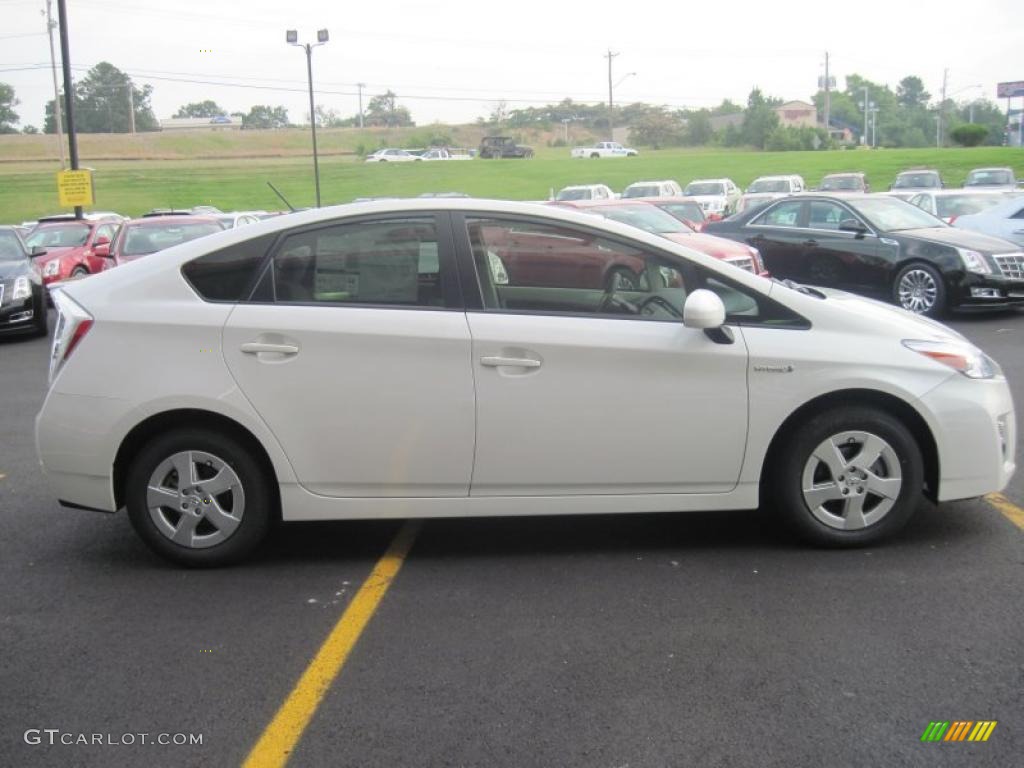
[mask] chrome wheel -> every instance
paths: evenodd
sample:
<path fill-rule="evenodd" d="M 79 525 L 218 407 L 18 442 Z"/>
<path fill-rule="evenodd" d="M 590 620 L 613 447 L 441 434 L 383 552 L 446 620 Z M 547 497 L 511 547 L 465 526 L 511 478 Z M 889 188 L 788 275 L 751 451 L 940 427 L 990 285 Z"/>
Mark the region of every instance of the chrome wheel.
<path fill-rule="evenodd" d="M 162 535 L 178 545 L 192 549 L 201 549 L 221 544 L 233 534 L 241 523 L 245 508 L 245 498 L 240 478 L 232 467 L 215 455 L 199 451 L 182 451 L 172 455 L 157 465 L 151 476 L 147 487 L 146 504 L 151 520 Z"/>
<path fill-rule="evenodd" d="M 847 531 L 864 529 L 880 521 L 895 505 L 904 484 L 899 459 L 890 444 L 877 435 L 863 431 L 843 431 L 821 442 L 805 463 L 801 487 L 804 501 L 814 517 L 830 528 Z"/>
<path fill-rule="evenodd" d="M 939 291 L 936 281 L 931 273 L 923 269 L 910 269 L 904 273 L 900 279 L 897 290 L 899 302 L 903 308 L 916 313 L 927 313 L 935 307 Z"/>

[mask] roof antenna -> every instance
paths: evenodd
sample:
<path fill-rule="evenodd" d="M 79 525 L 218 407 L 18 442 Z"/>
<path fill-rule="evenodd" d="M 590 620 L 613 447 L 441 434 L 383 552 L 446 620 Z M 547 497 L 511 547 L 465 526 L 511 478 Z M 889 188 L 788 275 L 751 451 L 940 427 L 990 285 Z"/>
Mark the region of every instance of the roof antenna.
<path fill-rule="evenodd" d="M 275 193 L 288 207 L 294 213 L 296 209 L 292 206 L 285 196 L 269 181 L 266 181 L 267 184 Z"/>

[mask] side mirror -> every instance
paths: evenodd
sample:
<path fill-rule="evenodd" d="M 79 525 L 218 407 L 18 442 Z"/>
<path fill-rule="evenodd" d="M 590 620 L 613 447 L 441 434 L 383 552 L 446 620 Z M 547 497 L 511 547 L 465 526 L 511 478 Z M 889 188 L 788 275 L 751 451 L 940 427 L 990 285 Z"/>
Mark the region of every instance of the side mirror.
<path fill-rule="evenodd" d="M 862 235 L 867 231 L 862 223 L 855 219 L 843 219 L 839 225 L 839 231 L 850 232 Z"/>
<path fill-rule="evenodd" d="M 30 257 L 38 257 L 43 256 L 47 254 L 47 249 L 41 246 L 33 246 L 30 252 Z"/>
<path fill-rule="evenodd" d="M 726 312 L 722 299 L 715 293 L 707 289 L 697 289 L 688 296 L 683 307 L 683 323 L 685 327 L 705 330 L 719 328 L 724 324 Z"/>
<path fill-rule="evenodd" d="M 95 245 L 93 252 L 95 256 L 103 258 L 111 258 L 109 241 Z"/>

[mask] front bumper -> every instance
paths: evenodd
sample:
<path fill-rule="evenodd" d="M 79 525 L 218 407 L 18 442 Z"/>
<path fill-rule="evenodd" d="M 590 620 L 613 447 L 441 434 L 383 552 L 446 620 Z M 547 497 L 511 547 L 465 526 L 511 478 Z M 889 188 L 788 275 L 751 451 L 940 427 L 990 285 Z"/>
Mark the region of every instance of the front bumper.
<path fill-rule="evenodd" d="M 973 380 L 956 374 L 921 398 L 922 405 L 935 416 L 932 427 L 938 449 L 940 478 L 937 501 L 946 501 L 977 497 L 1004 489 L 1015 471 L 1016 435 L 1015 411 L 1009 386 L 1004 377 L 987 380 Z"/>
<path fill-rule="evenodd" d="M 1024 279 L 1011 279 L 998 274 L 984 275 L 967 272 L 954 290 L 950 302 L 950 306 L 966 309 L 992 308 L 1009 306 L 1024 305 Z"/>

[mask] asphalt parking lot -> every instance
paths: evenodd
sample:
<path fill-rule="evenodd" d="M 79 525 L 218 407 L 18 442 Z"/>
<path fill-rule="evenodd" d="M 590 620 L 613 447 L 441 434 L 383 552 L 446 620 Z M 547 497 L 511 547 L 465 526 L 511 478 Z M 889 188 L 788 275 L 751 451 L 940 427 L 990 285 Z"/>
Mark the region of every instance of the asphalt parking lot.
<path fill-rule="evenodd" d="M 402 568 L 301 734 L 289 764 L 351 766 L 794 766 L 1015 765 L 1024 751 L 1024 665 L 1021 660 L 1024 532 L 989 502 L 978 500 L 922 508 L 905 532 L 883 548 L 836 552 L 802 548 L 776 529 L 770 516 L 758 512 L 558 518 L 426 521 Z M 56 504 L 36 464 L 31 427 L 46 387 L 47 340 L 0 340 L 0 574 L 0 765 L 232 765 L 244 761 L 399 529 L 395 521 L 286 525 L 262 557 L 239 568 L 188 572 L 163 563 L 137 540 L 124 516 L 64 510 Z M 952 319 L 951 323 L 1003 364 L 1019 403 L 1024 402 L 1024 313 L 1001 313 Z M 921 743 L 922 731 L 934 720 L 995 720 L 999 723 L 986 743 Z M 202 734 L 202 745 L 141 744 L 141 734 Z M 61 744 L 61 735 L 99 734 L 132 744 Z M 1004 496 L 1024 505 L 1024 472 L 1019 472 Z M 41 744 L 25 743 L 29 730 L 38 730 Z M 52 746 L 44 729 L 59 731 Z"/>

